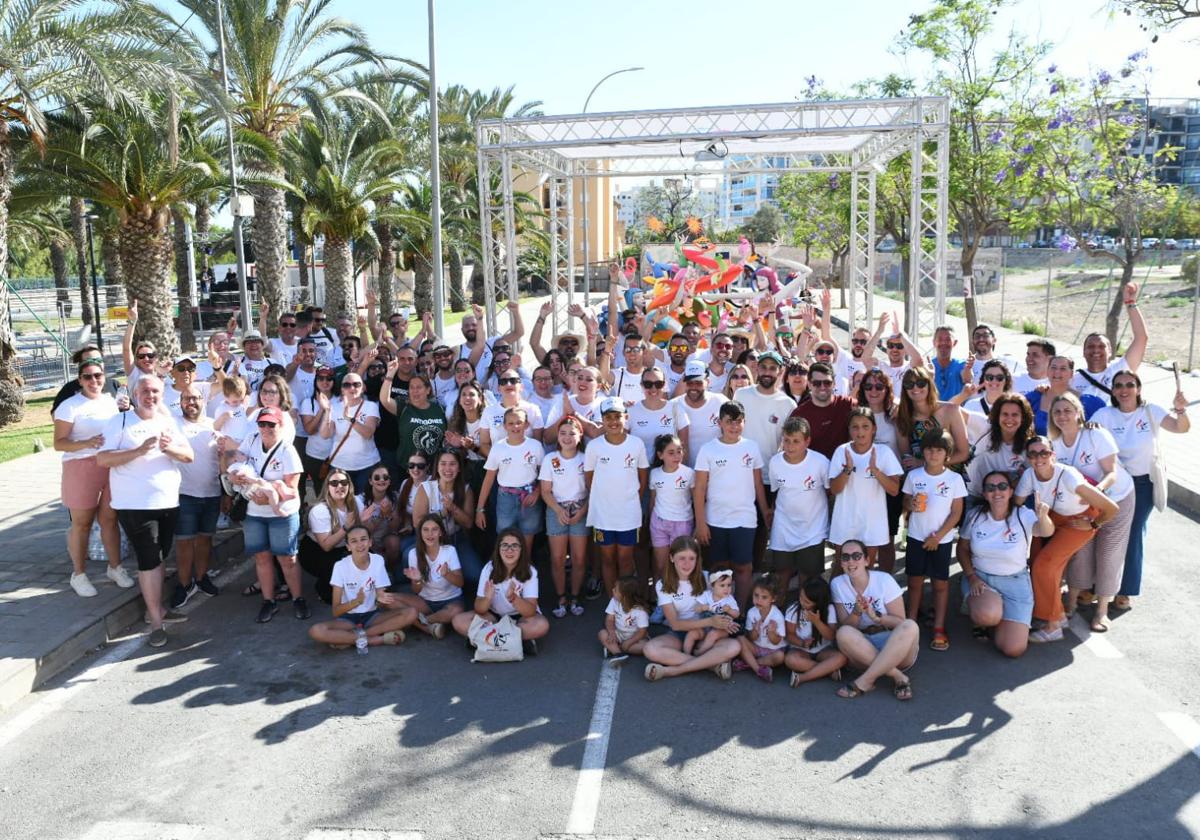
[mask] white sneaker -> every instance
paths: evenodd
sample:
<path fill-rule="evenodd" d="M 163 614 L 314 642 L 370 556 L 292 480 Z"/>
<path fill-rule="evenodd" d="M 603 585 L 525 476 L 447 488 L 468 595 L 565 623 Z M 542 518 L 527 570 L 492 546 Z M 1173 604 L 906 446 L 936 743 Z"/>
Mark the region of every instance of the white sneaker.
<path fill-rule="evenodd" d="M 128 589 L 135 586 L 135 582 L 125 570 L 122 566 L 112 567 L 110 566 L 106 568 L 105 576 L 119 587 L 124 589 Z"/>
<path fill-rule="evenodd" d="M 86 573 L 80 573 L 78 574 L 72 574 L 70 578 L 70 585 L 79 597 L 95 597 L 98 593 L 94 586 L 90 581 Z"/>

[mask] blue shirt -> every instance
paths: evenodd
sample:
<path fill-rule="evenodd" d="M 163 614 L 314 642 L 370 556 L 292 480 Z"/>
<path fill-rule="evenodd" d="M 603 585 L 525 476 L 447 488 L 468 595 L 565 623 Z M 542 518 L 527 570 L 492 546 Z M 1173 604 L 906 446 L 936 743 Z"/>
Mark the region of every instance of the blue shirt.
<path fill-rule="evenodd" d="M 930 364 L 934 374 L 934 379 L 938 392 L 938 399 L 947 400 L 958 394 L 963 388 L 962 374 L 966 365 L 965 360 L 951 359 L 944 370 L 935 356 L 930 359 Z"/>
<path fill-rule="evenodd" d="M 1035 429 L 1038 435 L 1048 435 L 1048 413 L 1041 408 L 1042 391 L 1033 391 L 1025 394 L 1025 396 L 1034 412 L 1035 420 Z M 1085 420 L 1089 420 L 1093 414 L 1108 403 L 1092 394 L 1078 395 L 1085 412 Z"/>

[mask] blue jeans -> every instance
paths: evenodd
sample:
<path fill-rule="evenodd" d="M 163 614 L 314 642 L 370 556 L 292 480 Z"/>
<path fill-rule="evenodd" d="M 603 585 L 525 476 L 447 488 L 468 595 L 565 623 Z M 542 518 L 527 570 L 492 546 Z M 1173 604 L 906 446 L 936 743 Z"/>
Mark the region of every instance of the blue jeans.
<path fill-rule="evenodd" d="M 1119 595 L 1130 597 L 1140 595 L 1144 553 L 1144 541 L 1148 519 L 1154 508 L 1153 499 L 1153 485 L 1149 475 L 1133 476 L 1135 495 L 1135 505 L 1125 557 L 1125 563 Z"/>
<path fill-rule="evenodd" d="M 446 542 L 456 550 L 464 577 L 464 596 L 468 605 L 473 602 L 484 563 L 472 542 L 470 532 L 460 529 Z M 416 546 L 416 535 L 402 537 L 400 569 L 407 568 L 409 553 Z"/>
<path fill-rule="evenodd" d="M 268 551 L 276 557 L 293 557 L 297 554 L 300 534 L 299 513 L 293 513 L 287 516 L 271 517 L 247 516 L 243 524 L 243 532 L 246 556 L 252 556 Z"/>

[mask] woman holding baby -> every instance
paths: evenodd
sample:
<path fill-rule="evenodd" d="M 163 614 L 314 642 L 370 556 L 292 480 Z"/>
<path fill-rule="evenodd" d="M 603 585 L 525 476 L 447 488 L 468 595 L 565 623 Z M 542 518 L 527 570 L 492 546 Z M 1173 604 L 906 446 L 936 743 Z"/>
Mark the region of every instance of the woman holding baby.
<path fill-rule="evenodd" d="M 296 619 L 309 619 L 310 611 L 303 594 L 300 569 L 296 561 L 300 529 L 298 482 L 302 471 L 301 459 L 293 445 L 280 434 L 286 420 L 278 407 L 266 407 L 256 417 L 256 430 L 243 441 L 238 451 L 240 458 L 249 469 L 231 472 L 231 482 L 247 490 L 248 506 L 243 528 L 246 554 L 254 557 L 258 579 L 264 599 L 256 620 L 259 624 L 269 622 L 278 610 L 277 602 L 266 595 L 275 593 L 273 559 L 278 560 L 290 592 L 297 596 L 293 601 Z"/>

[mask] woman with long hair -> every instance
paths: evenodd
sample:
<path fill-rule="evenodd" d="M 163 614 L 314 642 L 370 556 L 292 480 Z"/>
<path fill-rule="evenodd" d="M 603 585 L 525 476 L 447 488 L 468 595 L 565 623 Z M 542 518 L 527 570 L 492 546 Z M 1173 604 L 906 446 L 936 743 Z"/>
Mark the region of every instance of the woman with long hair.
<path fill-rule="evenodd" d="M 363 379 L 355 370 L 343 376 L 340 396 L 333 399 L 321 429 L 321 436 L 331 440 L 331 465 L 342 468 L 350 477 L 357 493 L 366 491 L 372 467 L 380 461 L 379 453 L 374 441 L 374 434 L 380 422 L 379 404 L 366 398 Z M 379 393 L 385 402 L 391 400 L 389 385 L 385 384 Z M 393 371 L 394 360 L 387 370 Z"/>
<path fill-rule="evenodd" d="M 857 407 L 868 408 L 874 416 L 876 428 L 875 443 L 889 448 L 899 463 L 902 455 L 895 419 L 896 405 L 892 387 L 892 377 L 877 368 L 872 368 L 861 376 L 855 396 Z M 890 572 L 894 570 L 896 555 L 895 543 L 902 507 L 902 494 L 886 496 L 889 542 L 877 549 L 877 562 L 880 569 Z"/>
<path fill-rule="evenodd" d="M 967 429 L 969 443 L 974 446 L 990 431 L 990 413 L 992 405 L 1005 393 L 1012 391 L 1013 383 L 1012 376 L 1004 362 L 998 359 L 993 359 L 984 363 L 981 370 L 978 384 L 965 387 L 953 401 L 960 399 Z"/>
<path fill-rule="evenodd" d="M 393 572 L 400 557 L 401 540 L 397 534 L 400 516 L 390 472 L 385 464 L 380 462 L 371 469 L 367 489 L 356 497 L 361 522 L 371 531 L 372 537 L 371 551 L 384 557 L 389 570 Z"/>
<path fill-rule="evenodd" d="M 731 369 L 727 377 L 725 386 L 722 393 L 729 400 L 734 399 L 733 395 L 738 389 L 753 386 L 755 383 L 753 375 L 749 367 L 744 364 L 736 364 Z"/>
<path fill-rule="evenodd" d="M 308 437 L 308 442 L 302 455 L 306 476 L 312 481 L 314 493 L 319 496 L 322 490 L 323 481 L 320 475 L 324 460 L 330 456 L 335 441 L 320 434 L 321 427 L 328 418 L 331 404 L 334 397 L 334 387 L 335 375 L 333 369 L 328 367 L 320 367 L 315 372 L 313 390 L 312 394 L 303 399 L 297 408 L 301 422 Z"/>
<path fill-rule="evenodd" d="M 334 565 L 347 554 L 346 536 L 350 528 L 359 523 L 359 512 L 348 473 L 338 468 L 332 468 L 327 475 L 317 501 L 307 512 L 307 531 L 300 544 L 299 561 L 302 569 L 314 578 L 317 597 L 324 603 L 331 603 L 332 592 L 330 578 Z"/>
<path fill-rule="evenodd" d="M 966 463 L 970 455 L 966 430 L 959 407 L 953 403 L 941 401 L 932 375 L 925 368 L 910 368 L 902 377 L 902 387 L 895 421 L 902 455 L 901 462 L 906 471 L 922 465 L 920 442 L 926 433 L 935 429 L 944 429 L 950 433 L 953 441 L 954 449 L 947 462 L 947 467 Z"/>
<path fill-rule="evenodd" d="M 1034 419 L 1033 413 L 1023 394 L 1005 393 L 996 399 L 991 407 L 988 433 L 974 444 L 974 454 L 967 471 L 968 497 L 976 503 L 982 503 L 985 499 L 982 486 L 984 476 L 996 469 L 1005 472 L 1014 486 L 1026 468 L 1025 447 L 1033 435 Z"/>
<path fill-rule="evenodd" d="M 471 530 L 477 497 L 474 490 L 465 482 L 462 456 L 454 450 L 443 450 L 434 459 L 434 474 L 416 487 L 412 509 L 412 520 L 415 527 L 431 513 L 441 517 L 444 543 L 455 548 L 468 588 L 476 586 L 483 565 L 471 539 Z M 415 536 L 420 539 L 419 531 Z"/>
<path fill-rule="evenodd" d="M 505 528 L 498 533 L 493 559 L 483 567 L 476 593 L 473 610 L 455 615 L 452 620 L 453 630 L 466 638 L 473 618 L 477 615 L 490 622 L 497 622 L 501 616 L 513 616 L 520 631 L 526 655 L 536 655 L 538 651 L 537 640 L 548 634 L 549 624 L 538 608 L 538 574 L 526 549 L 524 537 L 518 528 Z"/>
<path fill-rule="evenodd" d="M 464 477 L 470 487 L 477 493 L 483 479 L 483 465 L 490 447 L 490 439 L 484 444 L 482 432 L 484 421 L 485 398 L 483 388 L 473 379 L 462 384 L 456 394 L 444 436 L 445 444 L 464 454 Z"/>

